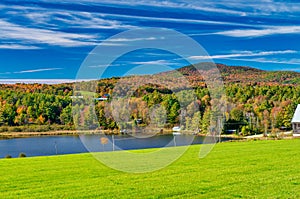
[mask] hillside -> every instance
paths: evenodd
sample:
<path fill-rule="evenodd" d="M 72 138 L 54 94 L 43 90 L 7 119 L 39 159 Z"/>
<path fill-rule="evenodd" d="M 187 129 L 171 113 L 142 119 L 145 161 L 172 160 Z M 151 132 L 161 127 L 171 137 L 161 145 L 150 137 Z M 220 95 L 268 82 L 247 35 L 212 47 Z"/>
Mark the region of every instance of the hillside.
<path fill-rule="evenodd" d="M 91 82 L 84 82 L 80 84 L 82 91 L 89 91 L 96 92 L 95 99 L 108 94 L 113 100 L 117 95 L 129 94 L 129 106 L 122 106 L 121 100 L 114 103 L 118 111 L 117 118 L 125 115 L 129 117 L 127 123 L 118 124 L 109 105 L 110 101 L 95 101 L 95 112 L 98 117 L 91 117 L 94 110 L 81 100 L 72 103 L 73 87 L 71 83 L 51 85 L 39 84 L 16 84 L 10 85 L 0 84 L 0 132 L 32 132 L 64 130 L 74 130 L 76 126 L 91 128 L 96 127 L 103 129 L 115 130 L 120 128 L 124 128 L 135 123 L 138 119 L 143 121 L 138 126 L 150 126 L 152 120 L 159 121 L 166 121 L 165 125 L 158 123 L 159 127 L 171 128 L 180 122 L 182 107 L 187 114 L 183 119 L 187 122 L 184 128 L 188 130 L 200 127 L 203 133 L 207 131 L 209 124 L 209 118 L 211 107 L 211 98 L 209 90 L 206 86 L 203 77 L 207 77 L 213 83 L 221 78 L 226 82 L 224 89 L 228 102 L 224 132 L 228 129 L 236 129 L 246 135 L 265 132 L 276 132 L 281 128 L 291 129 L 291 119 L 296 107 L 300 102 L 300 73 L 279 71 L 275 72 L 265 71 L 248 67 L 238 66 L 228 66 L 221 64 L 217 64 L 217 68 L 211 63 L 202 63 L 197 65 L 201 68 L 200 74 L 193 66 L 188 66 L 175 70 L 153 75 L 103 79 Z M 151 115 L 152 107 L 156 105 L 161 105 L 160 114 L 166 111 L 165 118 L 161 120 L 160 115 L 153 119 Z M 198 101 L 192 102 L 195 97 L 189 89 L 191 86 L 194 90 Z"/>
<path fill-rule="evenodd" d="M 240 82 L 241 83 L 251 83 L 256 84 L 273 85 L 291 84 L 295 85 L 300 83 L 300 73 L 289 71 L 266 71 L 254 68 L 243 66 L 229 66 L 222 64 L 216 64 L 216 65 L 220 72 L 223 80 L 226 83 Z M 199 73 L 196 70 L 194 66 L 190 65 L 191 66 L 186 66 L 179 69 L 177 71 L 186 76 L 193 81 L 203 81 L 203 79 Z M 210 68 L 212 64 L 210 63 L 200 63 L 194 65 L 202 69 Z M 215 72 L 215 70 L 210 70 L 211 73 Z"/>

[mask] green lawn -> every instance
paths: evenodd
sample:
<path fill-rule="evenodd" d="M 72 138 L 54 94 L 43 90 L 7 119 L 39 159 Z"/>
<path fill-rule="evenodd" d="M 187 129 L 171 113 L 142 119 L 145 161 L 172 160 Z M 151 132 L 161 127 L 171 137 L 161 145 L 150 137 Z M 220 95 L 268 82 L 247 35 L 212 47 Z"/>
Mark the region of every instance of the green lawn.
<path fill-rule="evenodd" d="M 178 161 L 163 169 L 155 172 L 140 174 L 131 174 L 113 170 L 101 164 L 89 154 L 66 155 L 61 156 L 7 159 L 0 160 L 0 198 L 116 198 L 242 198 L 300 198 L 300 139 L 293 140 L 261 141 L 222 143 L 217 144 L 211 153 L 203 159 L 198 158 L 200 145 L 192 146 Z"/>

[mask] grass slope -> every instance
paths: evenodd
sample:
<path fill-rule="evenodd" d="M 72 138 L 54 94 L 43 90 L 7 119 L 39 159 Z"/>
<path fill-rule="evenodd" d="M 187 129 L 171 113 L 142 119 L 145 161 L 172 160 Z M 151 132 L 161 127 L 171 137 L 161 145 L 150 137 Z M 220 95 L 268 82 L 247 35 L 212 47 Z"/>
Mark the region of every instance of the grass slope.
<path fill-rule="evenodd" d="M 293 140 L 261 141 L 222 143 L 217 144 L 211 153 L 204 159 L 198 159 L 200 145 L 192 146 L 184 156 L 168 167 L 156 172 L 141 174 L 130 174 L 113 170 L 101 164 L 89 154 L 84 154 L 16 159 L 0 159 L 0 198 L 7 198 L 75 198 L 158 198 L 276 198 L 300 198 L 300 139 Z"/>

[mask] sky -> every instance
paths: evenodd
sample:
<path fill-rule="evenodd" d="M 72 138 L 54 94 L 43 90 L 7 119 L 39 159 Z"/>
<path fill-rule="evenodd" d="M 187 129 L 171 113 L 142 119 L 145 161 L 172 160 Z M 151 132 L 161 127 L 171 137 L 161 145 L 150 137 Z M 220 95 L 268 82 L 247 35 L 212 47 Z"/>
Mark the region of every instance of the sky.
<path fill-rule="evenodd" d="M 300 71 L 300 3 L 288 1 L 263 0 L 259 1 L 221 0 L 217 1 L 213 0 L 194 1 L 186 0 L 179 1 L 141 0 L 39 0 L 1 0 L 0 8 L 0 80 L 12 79 L 58 79 L 62 80 L 71 79 L 76 79 L 79 68 L 94 48 L 105 43 L 111 37 L 125 31 L 146 28 L 163 28 L 177 31 L 191 38 L 199 43 L 214 62 L 237 66 L 249 66 L 266 70 L 275 70 Z M 109 66 L 101 78 L 134 73 L 133 69 L 142 65 L 147 66 L 142 70 L 146 74 L 163 71 L 170 68 L 179 68 L 189 63 L 179 55 L 160 49 L 139 49 L 117 58 Z M 164 38 L 148 35 L 137 35 L 136 37 L 112 39 L 106 45 L 115 46 L 121 48 L 133 42 L 148 42 Z M 193 56 L 190 62 L 197 63 L 203 61 L 203 55 Z M 90 67 L 103 67 L 98 64 Z"/>

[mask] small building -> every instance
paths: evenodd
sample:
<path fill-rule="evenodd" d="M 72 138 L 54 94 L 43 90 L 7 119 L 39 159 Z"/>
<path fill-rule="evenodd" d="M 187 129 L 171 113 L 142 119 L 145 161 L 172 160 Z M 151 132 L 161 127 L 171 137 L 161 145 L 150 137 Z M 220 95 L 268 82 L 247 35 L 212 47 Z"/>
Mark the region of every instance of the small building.
<path fill-rule="evenodd" d="M 136 119 L 136 124 L 142 124 L 143 120 L 139 118 L 140 119 Z"/>
<path fill-rule="evenodd" d="M 109 99 L 105 97 L 101 97 L 99 98 L 93 98 L 97 101 L 105 101 Z"/>
<path fill-rule="evenodd" d="M 298 104 L 293 116 L 291 123 L 292 123 L 293 133 L 298 134 L 296 133 L 300 133 L 300 104 Z"/>
<path fill-rule="evenodd" d="M 172 131 L 177 132 L 181 131 L 181 130 L 180 126 L 174 126 L 172 129 Z"/>
<path fill-rule="evenodd" d="M 93 98 L 97 101 L 105 101 L 109 99 L 110 95 L 108 94 L 104 94 L 103 96 L 98 98 Z"/>

